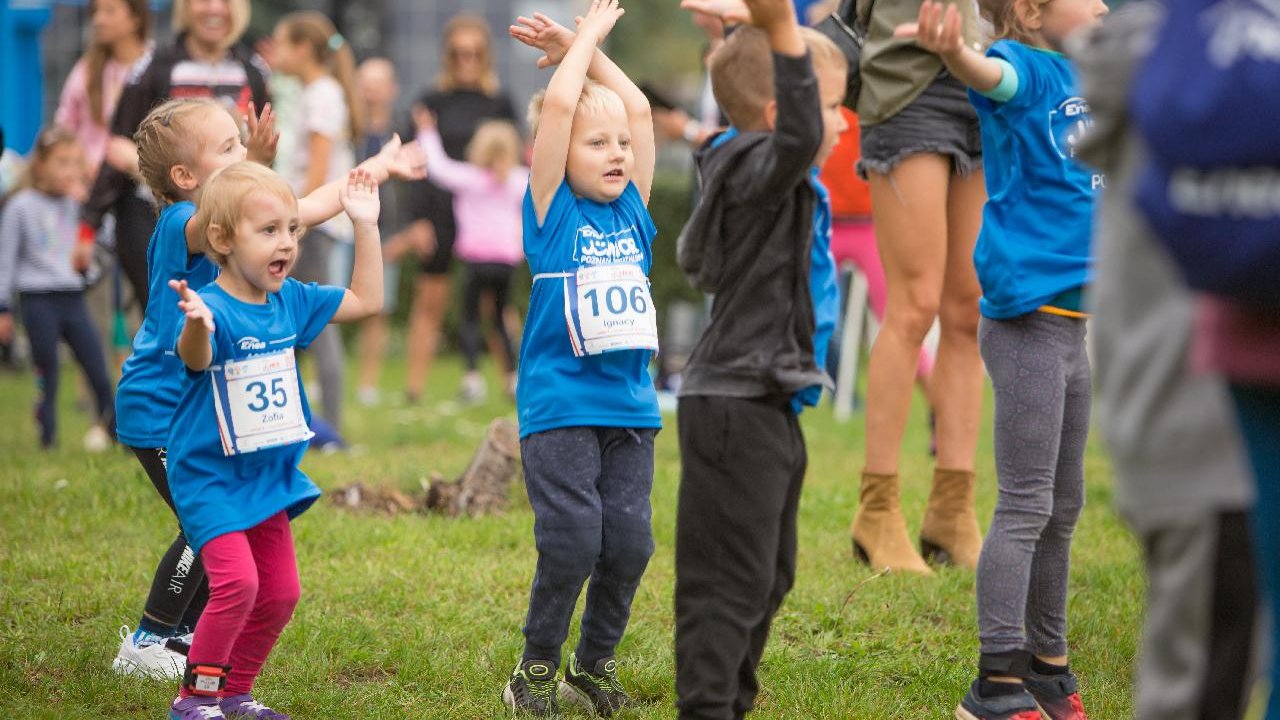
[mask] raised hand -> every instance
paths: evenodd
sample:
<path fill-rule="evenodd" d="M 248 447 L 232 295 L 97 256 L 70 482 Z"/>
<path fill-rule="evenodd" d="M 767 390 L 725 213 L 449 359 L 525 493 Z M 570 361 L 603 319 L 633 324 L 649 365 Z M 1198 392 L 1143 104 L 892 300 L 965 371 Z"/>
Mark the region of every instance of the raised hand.
<path fill-rule="evenodd" d="M 537 67 L 541 69 L 560 64 L 577 34 L 541 13 L 534 13 L 534 18 L 518 17 L 515 23 L 508 28 L 510 36 L 528 46 L 543 52 L 544 56 L 537 61 Z"/>
<path fill-rule="evenodd" d="M 595 44 L 599 44 L 612 30 L 618 20 L 625 12 L 617 0 L 592 0 L 591 5 L 578 28 L 578 33 L 592 37 Z"/>
<path fill-rule="evenodd" d="M 383 147 L 375 158 L 380 164 L 390 178 L 402 180 L 419 180 L 427 177 L 427 161 L 425 153 L 416 143 L 403 144 L 397 133 Z"/>
<path fill-rule="evenodd" d="M 753 18 L 750 8 L 741 0 L 682 0 L 681 7 L 696 14 L 716 18 L 724 23 L 733 24 L 752 24 Z"/>
<path fill-rule="evenodd" d="M 368 172 L 357 168 L 349 172 L 347 182 L 339 191 L 341 204 L 353 223 L 377 225 L 380 209 L 380 199 L 378 193 L 378 183 Z"/>
<path fill-rule="evenodd" d="M 199 320 L 210 333 L 214 333 L 215 327 L 212 313 L 199 295 L 189 287 L 186 280 L 170 280 L 167 285 L 179 295 L 179 307 L 189 320 Z"/>
<path fill-rule="evenodd" d="M 743 0 L 750 12 L 752 24 L 766 30 L 799 24 L 795 12 L 795 7 L 792 0 Z"/>
<path fill-rule="evenodd" d="M 246 159 L 265 165 L 271 166 L 274 161 L 280 135 L 275 129 L 275 116 L 269 102 L 264 105 L 261 116 L 256 116 L 254 104 L 250 101 L 245 119 L 249 130 L 249 136 L 246 145 L 247 152 Z"/>
<path fill-rule="evenodd" d="M 965 48 L 960 15 L 955 5 L 929 0 L 923 0 L 919 12 L 917 22 L 900 24 L 895 30 L 894 36 L 901 38 L 914 38 L 919 46 L 944 58 L 953 58 L 963 53 Z"/>
<path fill-rule="evenodd" d="M 431 110 L 420 104 L 415 103 L 411 109 L 411 114 L 416 128 L 419 133 L 426 132 L 435 129 L 437 126 L 435 115 Z"/>

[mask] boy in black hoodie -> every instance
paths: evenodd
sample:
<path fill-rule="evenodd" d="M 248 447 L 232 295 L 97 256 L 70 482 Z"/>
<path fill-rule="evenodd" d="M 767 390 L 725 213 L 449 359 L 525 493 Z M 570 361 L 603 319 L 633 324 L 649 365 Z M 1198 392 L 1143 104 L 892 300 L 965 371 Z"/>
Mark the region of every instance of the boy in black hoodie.
<path fill-rule="evenodd" d="M 682 470 L 676 539 L 676 685 L 680 718 L 739 719 L 752 709 L 758 686 L 754 672 L 761 658 L 772 618 L 794 581 L 798 503 L 807 457 L 797 415 L 800 403 L 811 404 L 829 379 L 815 360 L 815 281 L 810 268 L 815 232 L 829 232 L 829 206 L 811 170 L 825 159 L 844 125 L 839 111 L 844 95 L 847 65 L 837 46 L 817 32 L 799 27 L 790 0 L 745 0 L 754 26 L 736 30 L 710 60 L 713 91 L 733 126 L 696 153 L 702 196 L 679 240 L 679 262 L 695 287 L 714 296 L 710 322 L 684 370 L 678 410 Z M 724 14 L 727 4 L 686 0 L 685 6 Z"/>

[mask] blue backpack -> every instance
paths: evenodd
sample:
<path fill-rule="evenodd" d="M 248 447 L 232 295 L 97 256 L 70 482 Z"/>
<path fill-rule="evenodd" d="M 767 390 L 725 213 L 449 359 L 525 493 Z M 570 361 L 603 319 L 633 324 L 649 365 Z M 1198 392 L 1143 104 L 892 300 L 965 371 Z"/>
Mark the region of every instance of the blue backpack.
<path fill-rule="evenodd" d="M 1193 288 L 1242 301 L 1280 307 L 1280 0 L 1170 0 L 1165 22 L 1136 81 L 1130 99 L 1131 115 L 1150 148 L 1150 163 L 1139 179 L 1136 201 Z"/>

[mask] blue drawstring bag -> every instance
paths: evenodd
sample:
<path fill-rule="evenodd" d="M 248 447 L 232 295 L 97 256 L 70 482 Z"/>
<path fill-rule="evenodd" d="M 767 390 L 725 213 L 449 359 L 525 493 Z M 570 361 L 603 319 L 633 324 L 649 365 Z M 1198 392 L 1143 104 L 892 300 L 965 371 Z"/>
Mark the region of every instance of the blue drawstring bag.
<path fill-rule="evenodd" d="M 1170 0 L 1164 24 L 1139 75 L 1130 98 L 1131 115 L 1149 147 L 1150 163 L 1139 179 L 1136 202 L 1185 275 L 1190 287 L 1238 300 L 1280 307 L 1280 0 Z"/>

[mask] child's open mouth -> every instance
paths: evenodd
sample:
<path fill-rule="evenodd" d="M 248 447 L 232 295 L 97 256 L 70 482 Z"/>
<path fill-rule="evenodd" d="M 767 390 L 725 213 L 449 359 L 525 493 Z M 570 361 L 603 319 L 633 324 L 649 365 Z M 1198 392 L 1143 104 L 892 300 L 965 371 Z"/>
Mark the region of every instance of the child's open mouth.
<path fill-rule="evenodd" d="M 625 176 L 623 170 L 619 168 L 620 169 L 609 170 L 604 176 L 606 179 L 611 181 L 616 180 L 622 180 Z"/>
<path fill-rule="evenodd" d="M 282 259 L 273 261 L 269 264 L 268 269 L 272 277 L 277 278 L 283 278 L 287 271 L 287 261 Z"/>

